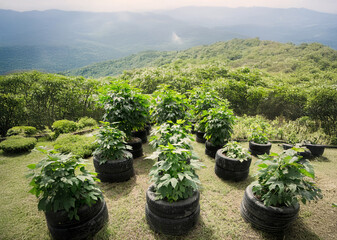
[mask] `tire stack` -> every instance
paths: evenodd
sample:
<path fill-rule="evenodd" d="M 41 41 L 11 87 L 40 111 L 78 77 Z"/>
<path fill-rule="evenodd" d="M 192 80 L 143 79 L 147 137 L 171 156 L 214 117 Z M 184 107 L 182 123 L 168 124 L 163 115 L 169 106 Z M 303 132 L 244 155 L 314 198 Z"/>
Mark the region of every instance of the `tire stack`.
<path fill-rule="evenodd" d="M 223 147 L 223 145 L 217 145 L 219 146 L 213 145 L 211 142 L 207 141 L 205 143 L 205 154 L 213 158 L 215 158 L 216 154 L 217 151 Z M 224 146 L 226 144 L 225 142 Z"/>
<path fill-rule="evenodd" d="M 95 170 L 97 173 L 97 178 L 98 178 L 103 182 L 123 182 L 128 180 L 132 177 L 134 176 L 133 159 L 131 158 L 127 158 L 119 160 L 109 160 L 102 164 L 100 164 L 98 159 L 95 155 L 93 159 Z"/>
<path fill-rule="evenodd" d="M 252 160 L 250 157 L 248 160 L 242 161 L 242 162 L 236 159 L 230 158 L 224 155 L 222 149 L 219 149 L 216 154 L 215 158 L 216 162 L 215 167 L 215 172 L 217 176 L 225 180 L 241 181 L 247 178 L 249 174 L 249 168 Z"/>
<path fill-rule="evenodd" d="M 278 207 L 266 206 L 258 199 L 254 195 L 252 191 L 252 185 L 250 185 L 246 188 L 240 210 L 242 217 L 254 227 L 260 230 L 270 233 L 274 235 L 283 235 L 286 230 L 292 223 L 297 217 L 299 212 L 299 204 L 297 204 L 293 207 Z"/>
<path fill-rule="evenodd" d="M 80 207 L 77 212 L 79 220 L 74 219 L 70 220 L 68 217 L 68 213 L 64 210 L 59 211 L 55 212 L 45 212 L 45 216 L 47 221 L 47 225 L 53 239 L 56 240 L 61 240 L 70 239 L 68 240 L 90 239 L 99 231 L 101 230 L 104 225 L 108 220 L 108 212 L 106 204 L 104 200 L 98 201 L 90 207 L 87 205 Z"/>
<path fill-rule="evenodd" d="M 132 132 L 132 136 L 138 138 L 140 138 L 143 144 L 147 142 L 147 131 L 145 128 L 144 130 L 140 130 L 138 131 Z"/>
<path fill-rule="evenodd" d="M 196 131 L 196 142 L 201 143 L 205 143 L 206 141 L 205 137 L 204 139 L 205 132 Z"/>
<path fill-rule="evenodd" d="M 190 230 L 195 226 L 198 220 L 200 213 L 200 206 L 199 201 L 200 195 L 198 191 L 190 198 L 171 203 L 167 201 L 163 200 L 155 200 L 154 185 L 151 185 L 148 189 L 146 193 L 146 204 L 145 211 L 147 223 L 149 224 L 150 228 L 156 232 L 174 236 L 186 234 Z"/>
<path fill-rule="evenodd" d="M 270 152 L 270 150 L 272 145 L 269 141 L 267 144 L 260 144 L 250 141 L 249 144 L 249 151 L 252 155 L 256 156 L 266 154 L 264 153 L 269 154 Z"/>
<path fill-rule="evenodd" d="M 128 150 L 132 153 L 133 156 L 133 159 L 143 156 L 142 140 L 140 138 L 136 137 L 134 137 L 131 141 L 127 142 L 127 146 L 128 145 L 132 147 L 132 150 Z"/>

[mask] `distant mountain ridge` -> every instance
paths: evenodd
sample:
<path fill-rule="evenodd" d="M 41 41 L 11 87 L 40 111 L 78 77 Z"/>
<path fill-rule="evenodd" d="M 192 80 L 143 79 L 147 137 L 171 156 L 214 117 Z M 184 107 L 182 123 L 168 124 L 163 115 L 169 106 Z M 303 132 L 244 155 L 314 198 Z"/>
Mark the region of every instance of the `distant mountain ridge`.
<path fill-rule="evenodd" d="M 235 38 L 244 38 L 258 37 L 263 40 L 265 39 L 283 42 L 293 42 L 297 44 L 303 42 L 319 42 L 337 49 L 337 14 L 326 14 L 304 9 L 237 8 L 188 7 L 167 11 L 161 11 L 142 13 L 120 12 L 110 13 L 70 12 L 57 10 L 41 11 L 19 12 L 7 10 L 0 10 L 0 74 L 23 69 L 36 69 L 51 72 L 58 72 L 81 67 L 98 62 L 125 57 L 143 51 L 153 50 L 166 51 L 187 49 L 194 46 L 214 43 L 220 41 L 225 41 Z"/>

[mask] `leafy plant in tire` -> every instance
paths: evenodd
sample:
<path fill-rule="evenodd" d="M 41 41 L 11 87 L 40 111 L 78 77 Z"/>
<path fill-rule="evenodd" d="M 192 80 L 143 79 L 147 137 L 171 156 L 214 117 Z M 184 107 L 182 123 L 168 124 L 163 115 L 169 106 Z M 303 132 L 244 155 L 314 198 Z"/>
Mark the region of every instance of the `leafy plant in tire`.
<path fill-rule="evenodd" d="M 264 128 L 259 125 L 255 125 L 252 129 L 252 130 L 248 139 L 250 141 L 252 141 L 259 144 L 267 144 L 268 142 L 268 138 L 266 133 L 265 128 Z"/>
<path fill-rule="evenodd" d="M 33 188 L 29 191 L 39 199 L 38 205 L 38 209 L 48 212 L 56 212 L 59 210 L 65 210 L 68 214 L 69 219 L 78 219 L 77 211 L 81 206 L 86 205 L 90 206 L 98 201 L 103 199 L 102 193 L 95 183 L 98 179 L 91 173 L 87 171 L 83 160 L 71 155 L 65 155 L 58 153 L 50 152 L 40 149 L 43 152 L 47 155 L 39 163 L 27 165 L 31 169 L 31 173 L 27 176 L 31 178 L 30 186 Z"/>
<path fill-rule="evenodd" d="M 151 135 L 150 144 L 155 148 L 159 148 L 160 145 L 164 145 L 164 146 L 170 143 L 176 146 L 178 145 L 182 148 L 187 149 L 192 149 L 192 147 L 190 143 L 193 139 L 191 135 L 188 133 L 189 127 L 185 125 L 185 120 L 177 120 L 177 123 L 173 123 L 172 121 L 168 121 L 157 127 L 153 130 L 152 131 Z"/>
<path fill-rule="evenodd" d="M 128 144 L 127 146 L 125 141 L 126 137 L 125 133 L 121 131 L 116 128 L 110 126 L 109 122 L 101 122 L 102 126 L 100 128 L 99 132 L 96 136 L 97 138 L 96 142 L 98 147 L 96 149 L 93 154 L 99 156 L 98 160 L 101 165 L 109 160 L 115 160 L 127 158 L 128 159 L 133 157 L 127 150 L 132 148 Z"/>
<path fill-rule="evenodd" d="M 246 161 L 251 157 L 248 151 L 243 148 L 238 142 L 232 141 L 233 142 L 229 142 L 224 146 L 223 150 L 227 157 L 239 160 L 240 162 L 245 161 Z"/>
<path fill-rule="evenodd" d="M 185 119 L 187 109 L 188 109 L 187 101 L 185 95 L 179 93 L 175 91 L 170 89 L 168 85 L 163 85 L 160 89 L 153 93 L 154 97 L 154 103 L 150 110 L 150 113 L 154 121 L 159 125 L 164 123 L 168 121 L 177 122 L 178 119 Z"/>
<path fill-rule="evenodd" d="M 191 152 L 187 149 L 179 148 L 169 143 L 167 146 L 159 145 L 160 149 L 156 152 L 149 158 L 156 158 L 159 154 L 166 160 L 156 162 L 150 172 L 151 180 L 155 185 L 155 193 L 157 199 L 164 199 L 170 202 L 177 201 L 182 199 L 186 199 L 192 196 L 194 192 L 198 189 L 200 183 L 196 170 L 201 168 L 203 165 L 197 160 L 191 159 Z"/>
<path fill-rule="evenodd" d="M 101 91 L 100 102 L 103 106 L 105 110 L 105 115 L 104 113 L 103 119 L 105 122 L 116 123 L 117 128 L 125 133 L 127 138 L 130 138 L 132 134 L 132 131 L 136 131 L 144 128 L 148 120 L 148 113 L 149 103 L 147 97 L 143 94 L 141 94 L 139 90 L 132 87 L 126 83 L 121 81 L 116 81 Z"/>
<path fill-rule="evenodd" d="M 235 118 L 233 114 L 232 110 L 224 106 L 216 108 L 213 108 L 208 111 L 208 117 L 203 119 L 201 122 L 205 122 L 205 138 L 214 145 L 224 145 L 231 137 L 232 132 L 233 134 L 233 126 L 235 122 Z"/>
<path fill-rule="evenodd" d="M 279 154 L 273 153 L 269 155 L 265 154 L 260 156 L 260 160 L 256 163 L 259 167 L 259 171 L 257 173 L 258 180 L 253 183 L 252 192 L 267 206 L 273 206 L 277 207 L 284 206 L 294 206 L 300 199 L 304 204 L 308 201 L 315 200 L 322 198 L 321 190 L 309 179 L 315 179 L 314 169 L 308 160 L 301 160 L 301 156 L 297 156 L 297 151 L 290 149 Z"/>

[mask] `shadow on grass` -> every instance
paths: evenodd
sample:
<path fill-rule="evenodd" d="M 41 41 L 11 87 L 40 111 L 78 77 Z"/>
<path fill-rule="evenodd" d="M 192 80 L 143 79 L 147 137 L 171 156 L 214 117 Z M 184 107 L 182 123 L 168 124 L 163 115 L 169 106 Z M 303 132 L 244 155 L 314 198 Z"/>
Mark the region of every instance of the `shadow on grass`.
<path fill-rule="evenodd" d="M 195 227 L 189 232 L 185 235 L 179 236 L 172 236 L 161 234 L 156 233 L 154 237 L 158 240 L 182 240 L 199 239 L 203 239 L 207 240 L 210 239 L 214 239 L 213 234 L 214 236 L 214 230 L 208 227 L 207 226 L 203 220 L 204 219 L 200 216 L 199 215 L 199 220 Z"/>
<path fill-rule="evenodd" d="M 239 190 L 243 190 L 244 191 L 248 185 L 250 185 L 253 181 L 257 180 L 250 174 L 245 180 L 237 182 L 229 180 L 225 180 L 221 179 L 222 181 L 230 186 Z"/>
<path fill-rule="evenodd" d="M 317 157 L 314 157 L 308 160 L 310 160 L 310 161 L 325 162 L 330 162 L 330 161 L 327 157 L 321 156 Z"/>
<path fill-rule="evenodd" d="M 3 155 L 3 156 L 8 157 L 22 157 L 30 154 L 32 152 L 30 151 L 23 152 L 17 153 L 7 153 L 2 151 L 2 154 L 0 154 L 0 156 Z"/>
<path fill-rule="evenodd" d="M 262 239 L 271 240 L 282 240 L 286 239 L 307 240 L 317 240 L 322 239 L 318 236 L 308 228 L 306 226 L 302 220 L 303 219 L 297 218 L 289 228 L 282 234 L 282 233 L 278 235 L 264 232 L 255 228 L 252 228 L 256 233 L 262 237 Z"/>
<path fill-rule="evenodd" d="M 129 180 L 125 182 L 112 183 L 104 182 L 99 183 L 99 186 L 101 190 L 103 190 L 104 195 L 109 199 L 114 200 L 116 200 L 124 196 L 127 196 L 132 190 L 136 185 L 136 180 L 137 176 L 136 175 Z"/>

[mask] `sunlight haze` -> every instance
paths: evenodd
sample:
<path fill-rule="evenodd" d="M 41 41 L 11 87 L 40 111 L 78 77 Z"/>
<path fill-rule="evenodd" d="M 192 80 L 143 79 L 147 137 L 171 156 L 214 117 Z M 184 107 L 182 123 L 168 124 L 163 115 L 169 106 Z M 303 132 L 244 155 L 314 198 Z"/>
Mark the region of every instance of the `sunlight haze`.
<path fill-rule="evenodd" d="M 19 11 L 41 10 L 56 9 L 62 10 L 81 11 L 104 12 L 130 11 L 133 12 L 147 11 L 171 9 L 188 6 L 206 6 L 229 7 L 233 8 L 240 7 L 252 7 L 256 6 L 261 7 L 284 8 L 305 8 L 322 12 L 337 13 L 337 0 L 116 0 L 47 0 L 0 0 L 0 9 L 9 9 Z"/>

